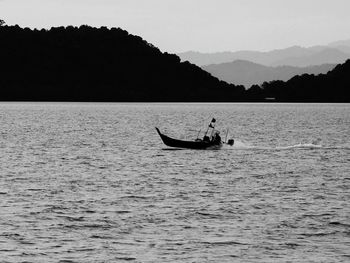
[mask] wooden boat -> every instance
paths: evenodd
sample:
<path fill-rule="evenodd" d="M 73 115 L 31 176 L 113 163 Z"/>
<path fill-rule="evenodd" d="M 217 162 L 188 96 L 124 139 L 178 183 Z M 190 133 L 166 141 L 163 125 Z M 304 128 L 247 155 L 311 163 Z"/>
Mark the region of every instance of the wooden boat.
<path fill-rule="evenodd" d="M 219 149 L 225 143 L 231 146 L 235 143 L 233 139 L 229 139 L 227 143 L 225 138 L 225 142 L 222 141 L 218 131 L 215 130 L 215 125 L 216 121 L 214 117 L 208 126 L 208 128 L 202 140 L 198 138 L 200 132 L 199 132 L 196 140 L 192 141 L 185 141 L 171 138 L 161 133 L 159 129 L 156 126 L 156 129 L 164 144 L 170 147 L 182 148 L 193 149 Z M 211 137 L 207 136 L 208 133 L 211 128 Z M 228 130 L 227 129 L 226 139 L 228 134 Z"/>
<path fill-rule="evenodd" d="M 222 141 L 220 140 L 212 140 L 210 141 L 208 136 L 208 140 L 197 139 L 194 141 L 185 141 L 171 138 L 161 133 L 159 129 L 156 126 L 156 129 L 164 144 L 170 147 L 180 148 L 195 149 L 219 149 L 222 145 Z"/>

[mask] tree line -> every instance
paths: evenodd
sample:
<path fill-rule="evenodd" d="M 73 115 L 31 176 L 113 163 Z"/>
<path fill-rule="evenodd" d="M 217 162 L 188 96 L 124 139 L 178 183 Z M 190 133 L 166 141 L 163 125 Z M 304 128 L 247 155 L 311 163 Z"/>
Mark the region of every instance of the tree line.
<path fill-rule="evenodd" d="M 253 91 L 252 93 L 255 100 L 260 100 L 264 98 L 275 98 L 276 101 L 285 102 L 350 102 L 350 60 L 347 60 L 345 63 L 337 65 L 334 69 L 325 74 L 314 75 L 306 74 L 296 76 L 287 81 L 281 81 L 277 80 L 269 82 L 264 82 L 261 86 L 253 85 L 247 92 Z"/>
<path fill-rule="evenodd" d="M 349 82 L 349 61 L 335 68 L 332 72 L 321 76 L 305 75 L 294 78 L 287 82 L 277 81 L 266 83 L 260 86 L 255 85 L 247 90 L 242 86 L 229 84 L 214 77 L 199 67 L 187 62 L 181 62 L 179 56 L 163 52 L 138 36 L 132 35 L 120 28 L 95 28 L 85 25 L 78 27 L 71 26 L 37 30 L 15 26 L 6 26 L 4 22 L 0 19 L 0 101 L 140 101 L 226 102 L 253 101 L 264 101 L 268 98 L 274 98 L 279 101 L 349 101 L 349 96 L 340 95 L 347 90 L 344 85 Z"/>

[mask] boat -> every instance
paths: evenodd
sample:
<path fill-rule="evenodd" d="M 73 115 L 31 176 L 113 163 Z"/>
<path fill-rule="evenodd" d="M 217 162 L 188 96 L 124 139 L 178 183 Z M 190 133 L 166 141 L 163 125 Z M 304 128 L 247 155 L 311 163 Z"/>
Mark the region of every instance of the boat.
<path fill-rule="evenodd" d="M 198 138 L 193 141 L 186 141 L 172 138 L 165 135 L 161 133 L 159 129 L 156 126 L 156 130 L 163 142 L 166 146 L 178 148 L 195 149 L 220 149 L 224 143 L 232 146 L 235 140 L 231 139 L 226 142 L 228 143 L 222 141 L 218 131 L 215 130 L 215 121 L 214 117 L 208 127 L 207 131 L 204 136 L 202 140 Z M 207 136 L 207 134 L 210 128 L 212 128 L 211 137 Z"/>

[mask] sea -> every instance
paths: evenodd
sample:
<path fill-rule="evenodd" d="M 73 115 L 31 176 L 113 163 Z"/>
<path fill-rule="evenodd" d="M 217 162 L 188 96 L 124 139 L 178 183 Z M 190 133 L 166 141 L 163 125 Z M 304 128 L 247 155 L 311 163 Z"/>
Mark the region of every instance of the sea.
<path fill-rule="evenodd" d="M 219 262 L 350 262 L 350 104 L 317 104 L 239 103 L 235 104 L 139 103 L 2 103 L 0 110 L 0 262 L 57 262 L 61 263 L 86 262 Z M 186 150 L 172 149 L 164 145 L 156 132 L 155 126 L 170 137 L 186 140 L 193 140 L 204 135 L 212 118 L 223 139 L 234 138 L 234 146 L 225 145 L 221 150 Z"/>

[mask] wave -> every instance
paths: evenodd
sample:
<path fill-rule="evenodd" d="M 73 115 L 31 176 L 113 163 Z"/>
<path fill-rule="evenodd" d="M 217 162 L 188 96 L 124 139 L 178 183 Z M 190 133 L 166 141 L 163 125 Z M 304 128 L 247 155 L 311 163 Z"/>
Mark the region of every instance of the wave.
<path fill-rule="evenodd" d="M 350 146 L 348 145 L 335 145 L 325 146 L 321 144 L 320 145 L 320 140 L 316 140 L 310 143 L 301 143 L 292 145 L 282 146 L 265 146 L 253 145 L 250 143 L 245 141 L 235 140 L 235 142 L 233 146 L 224 145 L 224 149 L 245 150 L 283 150 L 304 149 L 320 149 L 337 150 L 335 149 L 344 150 L 350 150 Z"/>
<path fill-rule="evenodd" d="M 301 143 L 299 144 L 298 144 L 290 146 L 280 147 L 276 147 L 277 150 L 282 150 L 287 149 L 285 150 L 292 149 L 311 149 L 320 148 L 318 149 L 325 148 L 321 145 L 311 143 L 307 143 L 303 144 Z"/>

